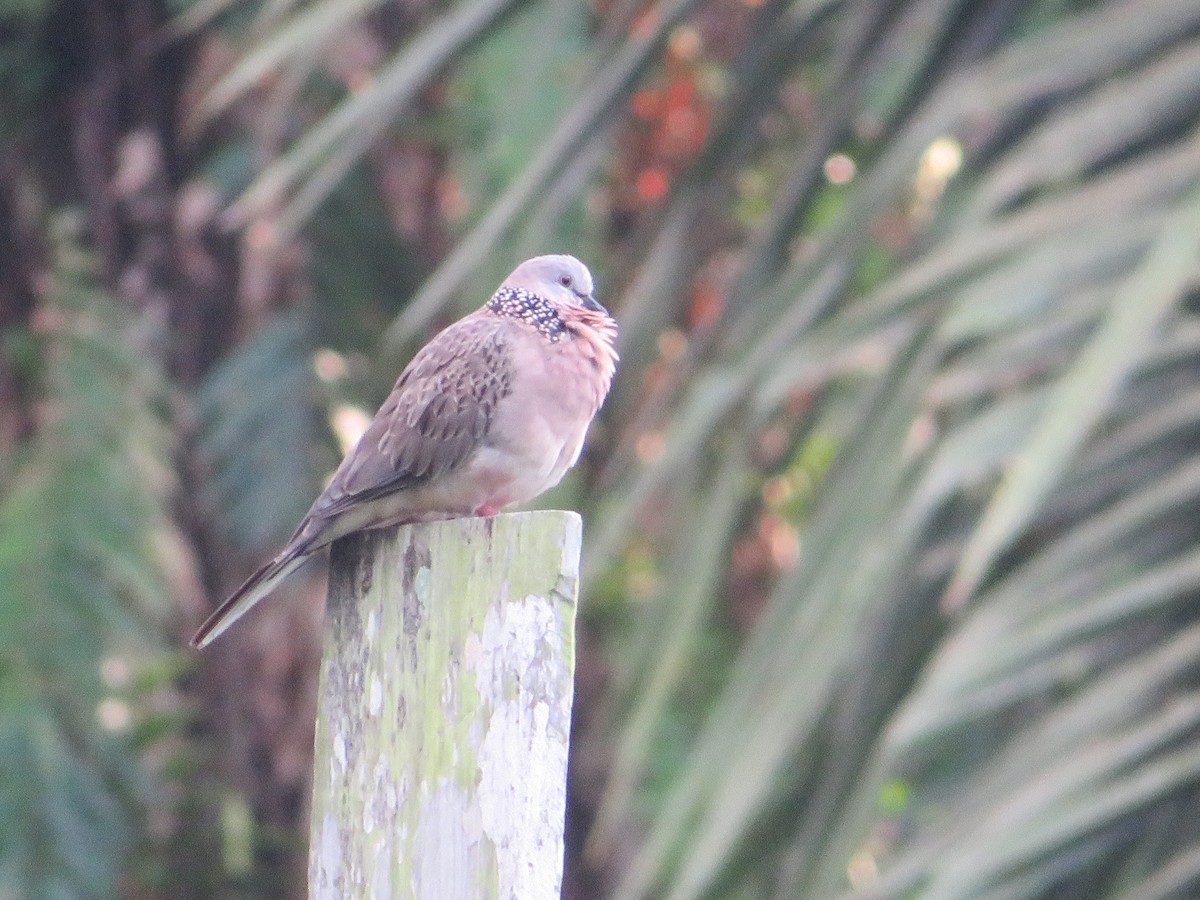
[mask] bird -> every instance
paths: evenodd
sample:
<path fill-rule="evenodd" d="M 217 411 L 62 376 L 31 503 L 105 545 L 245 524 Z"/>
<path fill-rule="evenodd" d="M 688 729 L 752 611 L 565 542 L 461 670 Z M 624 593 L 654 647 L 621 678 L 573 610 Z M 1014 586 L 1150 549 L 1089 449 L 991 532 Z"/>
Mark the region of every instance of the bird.
<path fill-rule="evenodd" d="M 471 516 L 489 516 L 532 499 L 557 484 L 578 459 L 591 422 L 608 394 L 617 367 L 616 322 L 595 298 L 592 274 L 584 264 L 569 254 L 532 257 L 518 265 L 483 306 L 437 333 L 409 362 L 354 448 L 348 453 L 278 555 L 256 571 L 209 616 L 189 643 L 198 650 L 207 646 L 319 550 L 352 532 L 392 525 Z"/>

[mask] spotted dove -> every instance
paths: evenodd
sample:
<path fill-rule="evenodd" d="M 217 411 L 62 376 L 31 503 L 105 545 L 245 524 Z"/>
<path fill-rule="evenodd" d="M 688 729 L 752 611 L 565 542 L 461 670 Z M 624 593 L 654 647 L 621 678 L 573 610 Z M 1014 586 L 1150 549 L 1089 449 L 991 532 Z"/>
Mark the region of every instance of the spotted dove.
<path fill-rule="evenodd" d="M 572 256 L 552 255 L 532 258 L 517 267 L 485 305 L 439 333 L 413 357 L 363 435 L 320 494 L 281 553 L 248 578 L 203 624 L 190 643 L 200 649 L 214 640 L 315 552 L 354 531 L 396 524 L 468 516 L 486 516 L 531 499 L 557 484 L 579 457 L 586 431 L 609 390 L 618 358 L 613 345 L 617 325 L 593 296 L 593 280 L 588 268 Z"/>

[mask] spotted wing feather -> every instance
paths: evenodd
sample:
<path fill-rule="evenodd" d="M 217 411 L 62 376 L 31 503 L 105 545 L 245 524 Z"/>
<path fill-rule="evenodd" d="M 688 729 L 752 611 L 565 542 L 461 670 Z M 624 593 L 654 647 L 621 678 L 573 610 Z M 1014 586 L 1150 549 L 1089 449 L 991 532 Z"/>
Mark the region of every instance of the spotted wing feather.
<path fill-rule="evenodd" d="M 411 487 L 459 468 L 486 439 L 498 404 L 511 391 L 511 368 L 505 331 L 490 318 L 471 318 L 451 326 L 422 349 L 402 373 L 392 391 L 361 440 L 339 468 L 331 482 L 309 512 L 309 518 L 329 519 L 352 505 Z"/>
<path fill-rule="evenodd" d="M 511 371 L 505 330 L 493 320 L 468 318 L 448 328 L 417 354 L 401 376 L 362 439 L 339 468 L 327 489 L 322 493 L 280 554 L 249 577 L 205 622 L 191 641 L 194 647 L 204 647 L 219 636 L 323 544 L 324 525 L 354 505 L 412 487 L 452 471 L 463 464 L 486 439 L 498 404 L 511 390 Z"/>

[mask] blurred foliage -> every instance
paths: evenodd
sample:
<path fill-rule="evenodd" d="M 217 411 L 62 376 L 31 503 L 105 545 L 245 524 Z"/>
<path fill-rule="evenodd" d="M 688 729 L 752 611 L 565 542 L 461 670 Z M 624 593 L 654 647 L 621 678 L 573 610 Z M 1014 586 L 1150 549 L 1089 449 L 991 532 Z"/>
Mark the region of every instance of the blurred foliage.
<path fill-rule="evenodd" d="M 66 216 L 52 229 L 54 262 L 32 332 L 7 335 L 9 349 L 24 345 L 20 355 L 37 387 L 38 427 L 16 448 L 0 504 L 0 843 L 0 894 L 11 897 L 81 898 L 115 894 L 149 807 L 169 808 L 156 776 L 142 766 L 142 754 L 152 747 L 163 750 L 160 727 L 172 714 L 161 704 L 170 685 L 159 628 L 171 612 L 164 572 L 170 530 L 166 502 L 172 488 L 172 434 L 167 421 L 166 382 L 152 359 L 160 336 L 104 294 Z"/>
<path fill-rule="evenodd" d="M 34 111 L 31 107 L 39 96 L 56 61 L 45 53 L 40 41 L 42 30 L 54 4 L 50 0 L 4 0 L 0 5 L 0 28 L 10 36 L 0 44 L 0 82 L 7 87 L 0 101 L 0 135 L 11 139 L 14 123 Z"/>
<path fill-rule="evenodd" d="M 210 372 L 195 394 L 199 426 L 198 455 L 212 474 L 206 482 L 211 507 L 217 511 L 231 542 L 263 553 L 287 538 L 291 529 L 284 523 L 300 521 L 319 487 L 311 476 L 316 467 L 309 448 L 316 448 L 310 353 L 300 325 L 296 318 L 280 318 L 267 324 Z"/>
<path fill-rule="evenodd" d="M 0 273 L 0 317 L 6 336 L 0 387 L 28 414 L 0 428 L 15 453 L 2 469 L 0 584 L 23 585 L 0 602 L 0 770 L 33 773 L 0 789 L 12 835 L 0 830 L 0 894 L 111 896 L 135 846 L 158 847 L 140 811 L 166 785 L 150 753 L 95 724 L 110 691 L 95 675 L 115 645 L 154 648 L 166 592 L 158 572 L 174 464 L 187 482 L 174 512 L 195 570 L 172 581 L 219 595 L 291 528 L 332 459 L 325 426 L 380 399 L 411 346 L 484 296 L 517 258 L 547 249 L 578 252 L 599 275 L 599 293 L 621 322 L 622 370 L 576 474 L 547 502 L 579 505 L 588 521 L 566 891 L 570 897 L 1187 898 L 1200 892 L 1197 501 L 1200 428 L 1200 9 L 1193 0 L 837 0 L 629 4 L 463 0 L 454 5 L 140 0 L 181 69 L 159 120 L 169 216 L 119 197 L 85 165 L 147 107 L 129 102 L 106 128 L 80 120 L 79 193 L 107 283 L 68 265 L 74 241 L 29 239 L 27 184 L 39 170 L 38 135 L 1 159 L 1 238 L 25 265 Z M 198 725 L 157 734 L 215 754 L 226 790 L 185 796 L 196 821 L 169 823 L 176 872 L 195 872 L 182 847 L 226 847 L 204 887 L 266 896 L 274 872 L 304 869 L 284 834 L 303 832 L 304 688 L 314 635 L 274 605 L 181 684 L 197 704 Z M 50 3 L 13 7 L 33 25 L 0 45 L 0 66 L 29 57 L 28 90 L 73 111 L 37 72 L 65 72 Z M 162 383 L 132 324 L 156 320 L 161 284 L 165 353 L 181 413 L 165 425 Z M 34 311 L 21 309 L 20 271 L 40 286 Z M 52 265 L 30 247 L 58 246 Z"/>

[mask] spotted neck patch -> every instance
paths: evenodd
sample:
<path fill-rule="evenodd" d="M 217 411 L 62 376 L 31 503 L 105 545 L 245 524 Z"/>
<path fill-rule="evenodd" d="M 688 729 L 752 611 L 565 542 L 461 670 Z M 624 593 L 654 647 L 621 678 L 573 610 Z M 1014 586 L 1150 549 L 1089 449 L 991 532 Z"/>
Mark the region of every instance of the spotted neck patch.
<path fill-rule="evenodd" d="M 534 327 L 538 332 L 552 342 L 559 341 L 566 332 L 566 326 L 553 305 L 541 296 L 522 288 L 501 287 L 488 301 L 487 308 L 497 315 L 519 319 Z"/>

